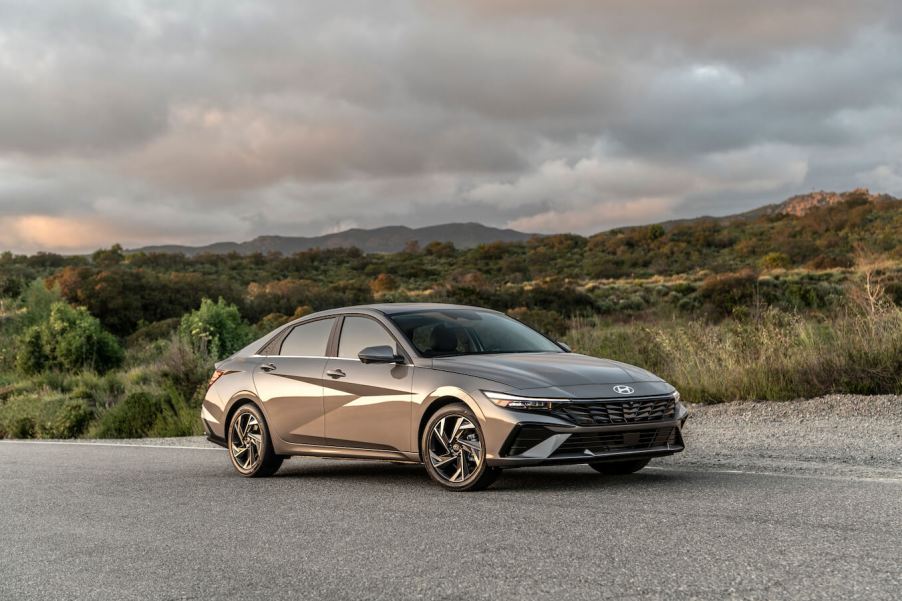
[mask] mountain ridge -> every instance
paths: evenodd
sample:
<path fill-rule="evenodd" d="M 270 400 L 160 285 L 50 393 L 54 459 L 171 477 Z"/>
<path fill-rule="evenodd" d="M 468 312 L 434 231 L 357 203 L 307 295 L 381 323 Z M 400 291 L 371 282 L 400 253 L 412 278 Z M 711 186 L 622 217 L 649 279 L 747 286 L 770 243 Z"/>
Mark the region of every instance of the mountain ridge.
<path fill-rule="evenodd" d="M 456 248 L 465 249 L 492 242 L 522 242 L 541 235 L 509 229 L 492 227 L 473 222 L 457 222 L 414 228 L 401 225 L 384 226 L 371 229 L 355 228 L 319 236 L 301 237 L 274 235 L 262 235 L 246 242 L 219 242 L 201 246 L 175 245 L 152 245 L 129 250 L 130 253 L 180 253 L 190 256 L 206 253 L 223 254 L 234 252 L 240 254 L 269 253 L 273 252 L 287 255 L 316 248 L 322 249 L 355 247 L 366 253 L 385 253 L 400 252 L 410 243 L 415 242 L 421 247 L 433 242 L 452 242 Z M 766 204 L 752 210 L 724 216 L 705 216 L 665 221 L 658 224 L 666 228 L 705 220 L 726 223 L 741 220 L 751 220 L 767 216 L 789 215 L 799 217 L 814 209 L 850 201 L 877 203 L 882 202 L 902 202 L 902 200 L 887 194 L 873 194 L 866 188 L 857 188 L 846 192 L 816 191 L 792 196 L 779 203 Z M 626 226 L 618 229 L 628 229 L 646 226 Z"/>
<path fill-rule="evenodd" d="M 868 188 L 856 188 L 850 191 L 838 192 L 820 190 L 794 195 L 780 202 L 767 204 L 748 211 L 722 216 L 714 216 L 706 215 L 689 218 L 669 220 L 659 224 L 667 228 L 700 221 L 712 221 L 720 223 L 728 223 L 736 221 L 751 220 L 767 216 L 790 215 L 796 217 L 801 217 L 815 209 L 851 201 L 869 202 L 875 204 L 879 202 L 902 202 L 902 199 L 886 194 L 871 194 Z"/>
<path fill-rule="evenodd" d="M 234 252 L 245 254 L 278 252 L 287 255 L 315 248 L 321 249 L 355 247 L 366 253 L 382 253 L 399 252 L 412 242 L 424 246 L 432 242 L 451 242 L 458 248 L 471 248 L 485 243 L 526 241 L 536 235 L 510 229 L 496 228 L 472 222 L 462 222 L 435 225 L 416 228 L 400 225 L 385 226 L 371 229 L 355 228 L 319 236 L 299 237 L 272 235 L 262 235 L 245 242 L 219 242 L 201 246 L 173 245 L 154 245 L 132 249 L 127 252 L 162 253 L 181 253 L 189 256 L 206 253 L 223 254 Z"/>

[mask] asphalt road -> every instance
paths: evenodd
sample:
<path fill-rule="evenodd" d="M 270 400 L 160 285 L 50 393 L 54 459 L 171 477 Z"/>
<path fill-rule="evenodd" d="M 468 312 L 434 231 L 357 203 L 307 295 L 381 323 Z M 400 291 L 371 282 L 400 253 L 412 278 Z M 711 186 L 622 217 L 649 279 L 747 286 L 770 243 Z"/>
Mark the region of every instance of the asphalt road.
<path fill-rule="evenodd" d="M 902 479 L 716 471 L 673 463 L 626 477 L 604 477 L 584 466 L 507 471 L 491 490 L 470 494 L 447 493 L 430 483 L 421 467 L 382 463 L 294 458 L 273 479 L 249 480 L 234 476 L 224 451 L 204 449 L 0 442 L 0 599 L 720 599 L 827 598 L 898 599 L 902 588 Z"/>

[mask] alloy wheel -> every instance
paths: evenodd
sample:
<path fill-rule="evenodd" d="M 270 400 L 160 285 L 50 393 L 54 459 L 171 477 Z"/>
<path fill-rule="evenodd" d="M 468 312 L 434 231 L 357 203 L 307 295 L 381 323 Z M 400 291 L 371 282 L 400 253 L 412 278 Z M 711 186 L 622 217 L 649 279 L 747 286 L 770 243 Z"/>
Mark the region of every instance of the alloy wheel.
<path fill-rule="evenodd" d="M 257 418 L 252 412 L 242 412 L 233 421 L 230 442 L 230 449 L 236 465 L 242 470 L 247 471 L 253 470 L 261 460 L 263 456 L 263 431 Z"/>
<path fill-rule="evenodd" d="M 443 479 L 453 483 L 462 483 L 477 472 L 482 463 L 484 452 L 478 429 L 468 417 L 457 415 L 449 415 L 436 422 L 430 433 L 428 444 L 429 457 L 432 467 Z"/>

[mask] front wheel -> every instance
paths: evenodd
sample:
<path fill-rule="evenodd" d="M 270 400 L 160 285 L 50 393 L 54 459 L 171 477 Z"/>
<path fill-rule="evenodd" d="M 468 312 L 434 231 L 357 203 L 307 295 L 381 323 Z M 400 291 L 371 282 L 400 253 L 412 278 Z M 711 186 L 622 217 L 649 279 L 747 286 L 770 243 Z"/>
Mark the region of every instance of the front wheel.
<path fill-rule="evenodd" d="M 233 416 L 229 425 L 228 436 L 228 448 L 231 461 L 237 472 L 246 477 L 263 477 L 273 475 L 281 465 L 284 459 L 275 453 L 264 417 L 259 409 L 250 403 L 240 407 Z"/>
<path fill-rule="evenodd" d="M 650 461 L 650 459 L 643 459 L 641 460 L 609 462 L 603 462 L 589 463 L 588 465 L 598 472 L 608 475 L 625 475 L 634 473 L 644 468 Z"/>
<path fill-rule="evenodd" d="M 442 408 L 428 421 L 421 439 L 421 454 L 427 471 L 431 478 L 446 489 L 456 491 L 474 491 L 484 489 L 493 483 L 500 473 L 500 469 L 490 467 L 486 464 L 484 438 L 477 418 L 467 406 L 461 403 L 455 403 Z"/>

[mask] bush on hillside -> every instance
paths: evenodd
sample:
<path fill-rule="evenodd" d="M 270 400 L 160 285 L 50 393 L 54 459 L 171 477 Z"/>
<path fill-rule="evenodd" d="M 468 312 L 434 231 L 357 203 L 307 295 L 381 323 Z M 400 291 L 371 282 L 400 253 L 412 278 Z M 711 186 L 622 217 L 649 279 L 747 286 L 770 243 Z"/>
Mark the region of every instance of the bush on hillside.
<path fill-rule="evenodd" d="M 99 438 L 138 438 L 148 436 L 182 436 L 200 434 L 202 430 L 199 418 L 199 409 L 188 402 L 172 387 L 161 393 L 144 391 L 137 391 L 128 395 L 120 402 L 101 415 L 96 426 L 89 434 Z"/>
<path fill-rule="evenodd" d="M 93 434 L 99 438 L 137 438 L 145 436 L 149 433 L 164 408 L 162 397 L 148 392 L 140 391 L 129 394 L 120 402 L 102 415 Z"/>
<path fill-rule="evenodd" d="M 75 438 L 83 433 L 95 415 L 84 400 L 70 397 L 61 393 L 41 390 L 11 397 L 0 405 L 0 438 Z"/>
<path fill-rule="evenodd" d="M 215 361 L 229 356 L 249 343 L 252 337 L 251 329 L 241 316 L 238 307 L 220 298 L 216 303 L 205 297 L 198 309 L 184 315 L 181 320 L 178 331 L 181 339 L 198 351 L 207 353 Z"/>
<path fill-rule="evenodd" d="M 746 308 L 751 306 L 757 294 L 758 277 L 752 270 L 745 270 L 738 273 L 730 273 L 715 275 L 706 279 L 699 288 L 698 294 L 710 313 L 717 317 L 725 317 L 730 315 L 738 308 Z"/>
<path fill-rule="evenodd" d="M 62 301 L 51 304 L 49 317 L 41 323 L 30 327 L 18 338 L 19 350 L 15 363 L 22 373 L 33 374 L 52 369 L 75 370 L 88 369 L 103 373 L 122 364 L 124 354 L 116 338 L 102 328 L 100 322 L 81 307 L 74 308 Z"/>

